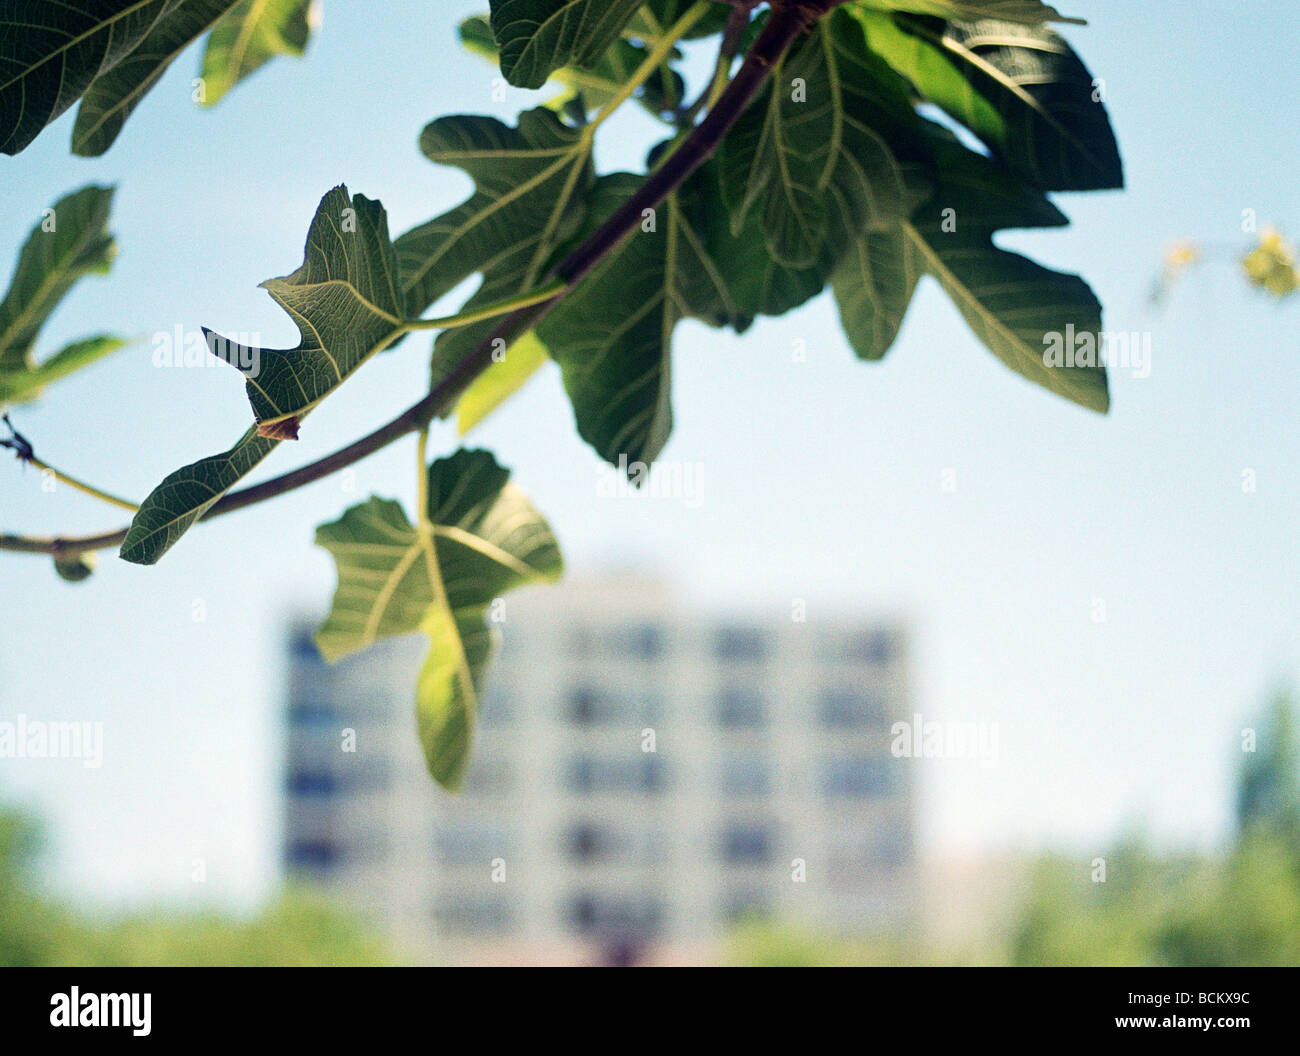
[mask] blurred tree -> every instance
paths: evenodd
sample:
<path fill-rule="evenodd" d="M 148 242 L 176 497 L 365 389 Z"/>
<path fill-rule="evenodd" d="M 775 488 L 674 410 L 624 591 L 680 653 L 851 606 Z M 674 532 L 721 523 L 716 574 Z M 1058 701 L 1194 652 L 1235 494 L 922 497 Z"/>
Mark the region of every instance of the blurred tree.
<path fill-rule="evenodd" d="M 384 945 L 347 916 L 308 893 L 285 893 L 252 918 L 240 920 L 213 911 L 142 914 L 105 921 L 81 916 L 39 893 L 32 875 L 41 844 L 39 826 L 28 816 L 12 810 L 0 810 L 0 966 L 360 966 L 392 963 L 393 958 Z"/>
<path fill-rule="evenodd" d="M 1244 760 L 1238 781 L 1236 813 L 1240 838 L 1245 839 L 1257 831 L 1271 835 L 1291 848 L 1296 862 L 1300 866 L 1300 782 L 1294 708 L 1290 693 L 1280 688 L 1274 695 L 1249 751 L 1244 751 Z"/>

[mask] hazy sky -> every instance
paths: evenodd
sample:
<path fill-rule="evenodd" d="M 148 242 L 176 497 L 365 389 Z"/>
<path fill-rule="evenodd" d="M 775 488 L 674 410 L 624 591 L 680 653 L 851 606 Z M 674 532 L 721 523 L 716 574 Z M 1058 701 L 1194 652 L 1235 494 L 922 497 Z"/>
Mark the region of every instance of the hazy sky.
<path fill-rule="evenodd" d="M 664 457 L 698 466 L 701 502 L 599 498 L 597 458 L 579 441 L 553 368 L 472 437 L 494 449 L 553 522 L 574 573 L 633 563 L 663 573 L 693 605 L 788 615 L 792 598 L 806 598 L 811 618 L 827 610 L 898 614 L 913 624 L 918 710 L 927 717 L 998 723 L 999 764 L 922 760 L 923 846 L 937 853 L 1047 843 L 1098 854 L 1117 831 L 1140 822 L 1164 841 L 1208 846 L 1225 836 L 1241 727 L 1276 681 L 1300 675 L 1297 297 L 1283 307 L 1247 288 L 1232 263 L 1246 208 L 1298 235 L 1295 3 L 1070 2 L 1057 5 L 1091 22 L 1066 32 L 1104 87 L 1126 166 L 1127 191 L 1057 197 L 1073 227 L 1000 240 L 1090 281 L 1106 308 L 1106 328 L 1151 333 L 1150 376 L 1112 371 L 1110 416 L 1090 414 L 1022 381 L 982 348 L 935 285 L 924 283 L 884 364 L 856 362 L 827 298 L 736 338 L 691 323 L 680 328 L 674 359 L 675 432 Z M 155 369 L 148 337 L 177 327 L 260 332 L 267 346 L 292 347 L 296 329 L 257 283 L 297 268 L 315 203 L 336 182 L 384 202 L 394 234 L 461 201 L 469 180 L 423 160 L 414 143 L 425 122 L 448 111 L 512 115 L 536 96 L 516 90 L 493 102 L 494 69 L 455 46 L 454 24 L 486 4 L 329 0 L 305 61 L 277 60 L 208 112 L 189 101 L 198 50 L 180 57 L 103 159 L 70 157 L 71 111 L 4 169 L 0 255 L 12 255 L 47 204 L 89 181 L 119 184 L 112 225 L 122 248 L 110 278 L 84 281 L 45 329 L 38 352 L 103 329 L 142 336 L 137 346 L 63 384 L 15 418 L 45 460 L 138 500 L 169 471 L 232 443 L 250 417 L 239 377 L 229 369 Z M 51 818 L 59 881 L 87 900 L 194 894 L 192 862 L 207 861 L 206 897 L 245 899 L 267 889 L 276 866 L 284 615 L 298 604 L 324 610 L 335 584 L 329 559 L 310 544 L 314 527 L 365 495 L 412 496 L 411 442 L 403 442 L 338 477 L 192 531 L 159 566 L 142 570 L 103 553 L 100 573 L 81 587 L 61 583 L 47 560 L 1 554 L 0 716 L 103 721 L 105 763 L 0 760 L 0 795 L 38 805 Z M 262 467 L 271 476 L 337 447 L 412 402 L 424 385 L 428 337 L 415 337 L 369 364 Z M 0 528 L 38 533 L 99 531 L 122 523 L 116 512 L 66 490 L 43 494 L 38 473 L 0 459 Z M 1189 235 L 1222 248 L 1158 313 L 1145 300 L 1165 247 Z M 649 121 L 629 118 L 600 149 L 607 169 L 643 155 Z M 435 452 L 458 443 L 446 424 L 433 434 Z"/>

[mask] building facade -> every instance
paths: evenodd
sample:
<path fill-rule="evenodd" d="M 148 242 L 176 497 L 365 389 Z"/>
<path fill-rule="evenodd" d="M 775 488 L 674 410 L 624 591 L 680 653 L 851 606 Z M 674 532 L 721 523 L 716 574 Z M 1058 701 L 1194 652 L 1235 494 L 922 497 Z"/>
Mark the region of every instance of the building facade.
<path fill-rule="evenodd" d="M 421 635 L 387 641 L 332 667 L 319 658 L 305 624 L 293 633 L 288 717 L 285 863 L 291 877 L 320 885 L 390 936 L 398 949 L 415 960 L 466 963 L 709 960 L 729 926 L 751 914 L 833 930 L 888 931 L 909 927 L 916 915 L 913 769 L 890 754 L 890 725 L 910 716 L 906 644 L 901 627 L 807 616 L 797 601 L 786 612 L 760 619 L 714 618 L 683 611 L 664 590 L 642 580 L 613 580 L 510 594 L 496 609 L 502 641 L 483 700 L 468 777 L 460 795 L 448 795 L 428 778 L 414 733 L 413 680 L 427 644 Z"/>

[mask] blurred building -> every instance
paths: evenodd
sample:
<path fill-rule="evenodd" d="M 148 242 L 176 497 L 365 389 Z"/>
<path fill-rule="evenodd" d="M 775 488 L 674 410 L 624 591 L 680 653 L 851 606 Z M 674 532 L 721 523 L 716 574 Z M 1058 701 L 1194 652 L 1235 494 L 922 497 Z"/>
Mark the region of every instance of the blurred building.
<path fill-rule="evenodd" d="M 291 877 L 320 884 L 379 926 L 415 960 L 464 962 L 710 959 L 730 923 L 750 913 L 827 928 L 890 930 L 908 927 L 916 914 L 912 769 L 890 755 L 890 724 L 910 716 L 904 637 L 899 627 L 803 616 L 798 605 L 760 618 L 722 620 L 683 611 L 654 582 L 611 580 L 521 592 L 504 599 L 500 649 L 483 702 L 466 788 L 456 797 L 441 791 L 426 774 L 414 731 L 413 684 L 427 642 L 420 635 L 390 640 L 335 666 L 320 660 L 305 623 L 293 634 L 288 717 L 285 858 Z"/>

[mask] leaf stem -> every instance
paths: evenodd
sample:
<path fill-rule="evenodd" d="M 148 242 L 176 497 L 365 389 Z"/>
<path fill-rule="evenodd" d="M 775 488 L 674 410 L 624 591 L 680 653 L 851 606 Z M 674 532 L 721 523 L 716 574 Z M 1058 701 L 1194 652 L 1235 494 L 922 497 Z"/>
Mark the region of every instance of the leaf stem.
<path fill-rule="evenodd" d="M 441 318 L 409 320 L 403 324 L 403 331 L 415 331 L 435 329 L 448 329 L 469 325 L 554 299 L 565 292 L 567 284 L 557 279 L 536 290 L 530 291 Z"/>
<path fill-rule="evenodd" d="M 702 0 L 690 8 L 660 39 L 632 76 L 595 116 L 585 129 L 587 136 L 593 136 L 597 128 L 632 96 L 634 92 L 658 70 L 668 58 L 677 44 L 708 11 L 709 4 Z"/>
<path fill-rule="evenodd" d="M 429 511 L 427 446 L 429 437 L 429 429 L 427 425 L 420 429 L 417 435 L 416 451 L 417 455 L 417 522 L 421 530 L 433 531 Z"/>
<path fill-rule="evenodd" d="M 553 269 L 570 290 L 639 226 L 643 209 L 656 207 L 716 151 L 722 139 L 765 82 L 782 55 L 807 28 L 843 0 L 790 0 L 773 6 L 772 16 L 735 75 L 702 122 L 690 131 L 678 148 L 605 223 Z M 229 493 L 212 505 L 202 520 L 241 509 L 314 482 L 363 459 L 401 437 L 427 428 L 432 419 L 449 411 L 464 388 L 493 362 L 492 354 L 498 341 L 514 342 L 545 316 L 563 298 L 563 291 L 548 299 L 512 311 L 473 349 L 459 361 L 420 400 L 377 429 L 329 455 L 276 478 Z M 126 536 L 127 528 L 94 536 L 55 538 L 0 535 L 0 550 L 60 555 L 119 546 Z"/>
<path fill-rule="evenodd" d="M 91 497 L 108 504 L 134 513 L 138 511 L 138 505 L 104 491 L 59 470 L 33 455 L 23 461 L 41 470 L 49 473 L 57 480 Z"/>

